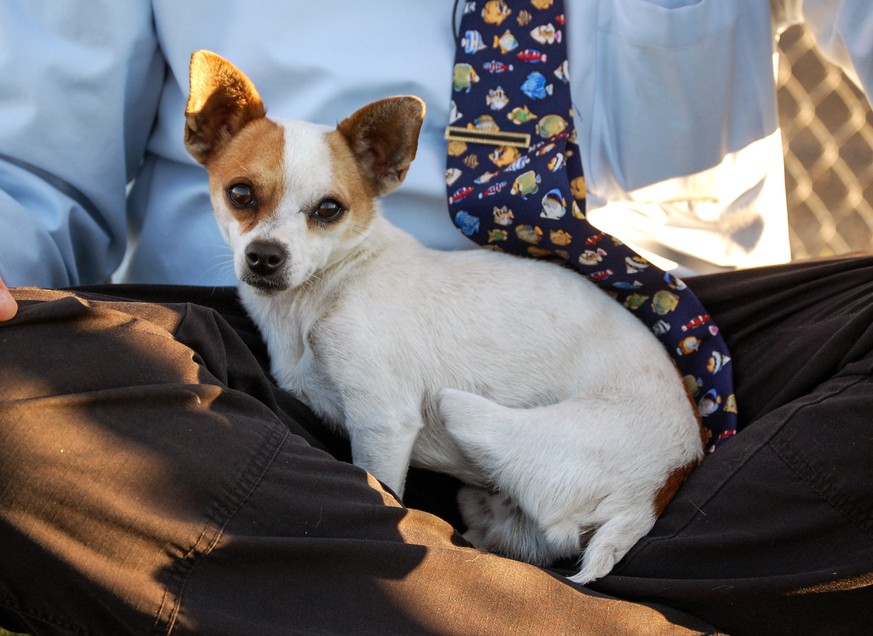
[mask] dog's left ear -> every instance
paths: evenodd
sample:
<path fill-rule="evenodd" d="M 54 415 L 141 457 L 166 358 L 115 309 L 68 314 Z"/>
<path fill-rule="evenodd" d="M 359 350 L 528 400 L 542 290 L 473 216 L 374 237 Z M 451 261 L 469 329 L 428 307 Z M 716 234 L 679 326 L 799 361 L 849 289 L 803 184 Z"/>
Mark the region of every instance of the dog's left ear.
<path fill-rule="evenodd" d="M 363 172 L 373 189 L 375 196 L 382 196 L 396 189 L 402 182 L 416 154 L 419 135 L 425 112 L 425 103 L 416 96 L 399 96 L 384 99 L 365 106 L 341 122 L 337 129 L 347 141 Z"/>
<path fill-rule="evenodd" d="M 223 145 L 249 122 L 266 116 L 266 109 L 252 82 L 235 66 L 217 54 L 200 49 L 192 55 L 190 62 L 190 92 L 185 115 L 185 144 L 189 153 L 200 163 L 206 163 Z"/>

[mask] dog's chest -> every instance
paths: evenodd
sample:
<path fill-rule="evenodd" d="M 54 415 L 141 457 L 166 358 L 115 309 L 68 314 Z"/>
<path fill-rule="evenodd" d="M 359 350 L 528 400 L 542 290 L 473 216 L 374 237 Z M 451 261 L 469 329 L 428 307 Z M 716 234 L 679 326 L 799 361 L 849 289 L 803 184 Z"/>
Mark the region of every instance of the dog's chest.
<path fill-rule="evenodd" d="M 444 430 L 437 414 L 436 395 L 439 389 L 446 385 L 458 386 L 466 383 L 446 378 L 424 352 L 430 349 L 426 333 L 404 339 L 380 312 L 397 313 L 383 306 L 378 312 L 369 302 L 349 294 L 341 300 L 324 303 L 307 302 L 300 297 L 291 302 L 254 296 L 244 299 L 247 309 L 261 331 L 270 352 L 272 374 L 278 385 L 305 403 L 326 423 L 348 434 L 346 418 L 351 403 L 382 418 L 390 416 L 391 410 L 416 411 L 423 427 L 411 459 L 415 465 L 432 469 L 452 472 L 473 484 L 482 481 Z M 407 366 L 401 371 L 385 361 L 404 359 Z M 366 320 L 361 303 L 372 306 Z M 418 355 L 412 355 L 413 342 L 422 348 Z M 354 321 L 357 329 L 349 328 Z"/>
<path fill-rule="evenodd" d="M 271 361 L 272 371 L 278 385 L 294 395 L 312 409 L 318 416 L 331 425 L 341 426 L 344 416 L 338 400 L 338 391 L 304 337 L 301 342 L 276 344 L 271 350 L 288 352 L 278 355 Z"/>
<path fill-rule="evenodd" d="M 266 342 L 270 357 L 272 374 L 278 385 L 302 401 L 327 423 L 338 427 L 342 424 L 343 414 L 337 399 L 338 390 L 312 346 L 312 336 L 317 326 L 318 312 L 306 303 L 296 302 L 290 303 L 272 299 L 248 298 L 243 297 L 243 301 L 260 330 Z"/>

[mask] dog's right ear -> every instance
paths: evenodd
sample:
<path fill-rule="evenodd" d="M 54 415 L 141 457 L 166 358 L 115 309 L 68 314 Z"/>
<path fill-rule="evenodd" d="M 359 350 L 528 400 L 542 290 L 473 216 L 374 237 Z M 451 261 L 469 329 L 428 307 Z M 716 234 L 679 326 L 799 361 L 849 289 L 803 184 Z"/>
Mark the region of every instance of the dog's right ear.
<path fill-rule="evenodd" d="M 190 92 L 186 108 L 185 143 L 187 150 L 199 162 L 205 165 L 223 145 L 249 122 L 265 116 L 266 110 L 253 84 L 239 69 L 217 54 L 202 49 L 193 53 L 190 62 Z"/>
<path fill-rule="evenodd" d="M 418 97 L 407 95 L 386 98 L 365 106 L 338 124 L 337 130 L 347 141 L 352 152 L 357 159 L 365 177 L 370 185 L 375 196 L 382 196 L 398 188 L 402 182 L 416 154 L 419 136 L 425 114 L 425 103 Z"/>

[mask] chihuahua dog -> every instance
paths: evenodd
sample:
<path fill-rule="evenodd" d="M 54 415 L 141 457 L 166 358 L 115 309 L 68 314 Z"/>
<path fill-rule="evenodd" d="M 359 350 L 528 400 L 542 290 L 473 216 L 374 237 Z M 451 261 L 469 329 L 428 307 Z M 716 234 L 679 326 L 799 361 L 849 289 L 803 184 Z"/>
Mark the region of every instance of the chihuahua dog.
<path fill-rule="evenodd" d="M 674 365 L 653 334 L 635 317 L 582 276 L 555 264 L 484 250 L 441 252 L 427 248 L 380 216 L 378 199 L 399 187 L 415 155 L 424 113 L 424 102 L 413 96 L 390 97 L 363 107 L 332 129 L 306 122 L 270 120 L 252 82 L 234 66 L 214 53 L 199 51 L 192 56 L 185 136 L 188 152 L 207 169 L 215 216 L 232 251 L 241 300 L 266 339 L 276 382 L 349 437 L 354 462 L 402 496 L 409 465 L 453 474 L 467 484 L 459 494 L 459 505 L 469 529 L 466 535 L 476 547 L 544 566 L 560 558 L 583 556 L 575 582 L 584 583 L 605 575 L 649 529 L 703 453 L 699 418 Z"/>

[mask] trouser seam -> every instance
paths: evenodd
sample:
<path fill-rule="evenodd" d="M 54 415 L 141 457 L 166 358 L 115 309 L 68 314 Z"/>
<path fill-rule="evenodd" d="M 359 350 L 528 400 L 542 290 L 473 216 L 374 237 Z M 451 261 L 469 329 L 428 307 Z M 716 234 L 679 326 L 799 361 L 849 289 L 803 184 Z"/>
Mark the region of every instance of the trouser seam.
<path fill-rule="evenodd" d="M 183 556 L 170 566 L 169 580 L 164 589 L 164 594 L 153 623 L 152 634 L 170 634 L 173 630 L 181 607 L 186 586 L 196 567 L 219 543 L 227 526 L 258 486 L 291 433 L 279 426 L 270 426 L 269 433 L 252 456 L 227 495 L 216 500 L 206 515 L 206 521 L 200 534 Z"/>
<path fill-rule="evenodd" d="M 873 535 L 870 529 L 856 519 L 846 507 L 836 500 L 830 490 L 831 483 L 826 481 L 819 471 L 805 460 L 802 454 L 796 453 L 791 449 L 779 449 L 773 442 L 774 436 L 768 440 L 767 445 L 795 475 L 833 509 L 849 521 L 852 525 L 872 539 Z M 859 374 L 856 380 L 848 384 L 833 395 L 842 393 L 854 387 L 866 378 L 867 374 Z M 806 474 L 798 467 L 800 463 L 820 478 L 814 480 L 810 474 Z M 792 416 L 796 415 L 796 411 Z"/>
<path fill-rule="evenodd" d="M 759 446 L 733 470 L 729 473 L 721 483 L 700 506 L 700 508 L 706 505 L 715 497 L 719 494 L 742 468 L 744 467 L 766 447 L 770 448 L 773 440 L 797 415 L 800 411 L 828 400 L 841 393 L 854 384 L 833 390 L 813 401 L 795 405 L 793 409 L 784 417 L 782 422 L 762 440 Z M 686 529 L 689 524 L 693 522 L 693 515 L 673 536 L 680 533 Z"/>

